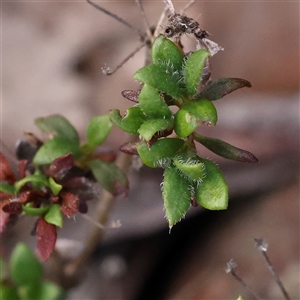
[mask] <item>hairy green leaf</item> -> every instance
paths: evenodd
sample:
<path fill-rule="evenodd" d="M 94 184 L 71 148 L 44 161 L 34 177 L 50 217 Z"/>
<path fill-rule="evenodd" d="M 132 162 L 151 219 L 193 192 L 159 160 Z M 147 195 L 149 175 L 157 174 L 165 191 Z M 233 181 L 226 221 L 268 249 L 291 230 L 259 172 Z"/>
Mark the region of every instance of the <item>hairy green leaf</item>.
<path fill-rule="evenodd" d="M 144 164 L 148 166 L 153 168 L 160 167 L 168 167 L 171 162 L 174 156 L 179 149 L 183 146 L 184 142 L 182 139 L 174 138 L 164 138 L 157 141 L 149 148 L 146 142 L 142 142 L 137 146 L 137 150 L 140 157 Z"/>
<path fill-rule="evenodd" d="M 164 203 L 164 207 L 166 215 L 170 228 L 183 218 L 189 208 L 191 199 L 191 193 L 190 184 L 188 180 L 179 175 L 175 167 L 170 167 L 164 171 L 164 179 L 162 187 L 162 192 Z"/>
<path fill-rule="evenodd" d="M 140 107 L 135 106 L 137 107 L 131 107 L 127 109 L 125 114 L 122 118 L 118 109 L 111 110 L 110 113 L 110 117 L 113 122 L 122 130 L 135 135 L 138 135 L 138 131 L 140 127 L 146 119 L 146 117 L 143 113 L 140 108 Z"/>
<path fill-rule="evenodd" d="M 143 123 L 140 128 L 139 131 L 140 136 L 147 141 L 151 140 L 155 133 L 168 129 L 171 129 L 173 124 L 173 120 L 171 119 L 150 119 L 152 120 L 148 120 Z"/>
<path fill-rule="evenodd" d="M 200 161 L 204 164 L 205 168 L 206 175 L 203 179 L 203 182 L 199 185 L 195 186 L 195 197 L 197 202 L 202 206 L 207 209 L 212 210 L 222 210 L 227 208 L 228 204 L 228 187 L 226 183 L 225 179 L 223 175 L 217 166 L 212 162 L 206 159 L 201 158 Z"/>
<path fill-rule="evenodd" d="M 180 49 L 172 42 L 163 35 L 159 35 L 155 40 L 152 46 L 152 60 L 153 64 L 167 64 L 173 67 L 174 71 L 175 70 L 181 71 L 184 57 L 184 55 Z"/>
<path fill-rule="evenodd" d="M 174 129 L 177 134 L 181 137 L 186 137 L 192 133 L 196 128 L 202 124 L 209 126 L 213 126 L 216 125 L 217 119 L 217 113 L 216 109 L 213 104 L 208 100 L 202 99 L 198 100 L 184 104 L 180 109 L 175 115 L 174 124 Z"/>
<path fill-rule="evenodd" d="M 155 88 L 159 91 L 167 94 L 171 96 L 180 102 L 187 97 L 186 88 L 185 90 L 185 85 L 181 83 L 182 79 L 182 75 L 178 71 L 173 69 L 172 66 L 157 64 L 152 64 L 139 69 L 135 74 L 133 78 L 144 83 L 147 83 Z"/>
<path fill-rule="evenodd" d="M 199 85 L 201 80 L 202 70 L 205 62 L 210 54 L 210 52 L 206 50 L 201 49 L 193 53 L 187 58 L 184 69 L 185 80 L 187 88 L 188 91 L 190 95 L 194 95 L 197 93 Z"/>
<path fill-rule="evenodd" d="M 139 96 L 139 106 L 143 112 L 146 116 L 153 119 L 160 118 L 170 118 L 172 114 L 169 108 L 163 100 L 158 90 L 151 86 L 147 84 L 144 84 Z"/>
<path fill-rule="evenodd" d="M 199 159 L 199 157 L 194 155 L 190 156 L 185 156 L 181 154 L 177 154 L 179 155 L 176 155 L 173 162 L 176 167 L 179 171 L 182 176 L 191 181 L 201 183 L 206 174 L 204 165 Z"/>

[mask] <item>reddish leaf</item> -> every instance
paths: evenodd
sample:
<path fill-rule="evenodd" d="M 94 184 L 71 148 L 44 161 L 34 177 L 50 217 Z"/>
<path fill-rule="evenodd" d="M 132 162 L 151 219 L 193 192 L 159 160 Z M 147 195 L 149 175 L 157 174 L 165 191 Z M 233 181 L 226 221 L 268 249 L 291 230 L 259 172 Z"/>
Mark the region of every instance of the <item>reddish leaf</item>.
<path fill-rule="evenodd" d="M 7 213 L 12 214 L 18 214 L 22 213 L 22 206 L 20 202 L 12 202 L 8 204 L 4 206 L 3 206 L 2 210 Z"/>
<path fill-rule="evenodd" d="M 194 137 L 196 141 L 200 143 L 207 148 L 218 155 L 228 159 L 236 160 L 236 161 L 253 163 L 258 162 L 258 160 L 251 152 L 238 148 L 223 141 L 218 139 L 202 136 L 198 134 L 194 133 Z"/>
<path fill-rule="evenodd" d="M 59 201 L 59 197 L 57 196 L 51 196 L 51 201 L 55 203 L 57 203 Z"/>
<path fill-rule="evenodd" d="M 55 179 L 62 179 L 66 174 L 74 165 L 74 159 L 72 154 L 70 153 L 67 154 L 62 156 L 55 159 L 51 164 L 49 168 L 49 176 L 54 178 Z"/>
<path fill-rule="evenodd" d="M 79 204 L 78 211 L 83 214 L 87 213 L 88 209 L 87 203 L 85 201 L 81 200 L 80 199 Z"/>
<path fill-rule="evenodd" d="M 219 78 L 219 79 L 207 85 L 207 87 L 198 95 L 199 99 L 204 99 L 211 100 L 211 101 L 220 99 L 226 95 L 236 90 L 241 88 L 246 87 L 250 88 L 252 86 L 251 83 L 246 80 L 238 78 Z"/>
<path fill-rule="evenodd" d="M 140 90 L 134 91 L 136 90 L 125 90 L 121 92 L 122 96 L 128 100 L 129 100 L 133 102 L 137 103 L 139 102 L 138 97 L 141 91 Z"/>
<path fill-rule="evenodd" d="M 57 237 L 56 226 L 52 224 L 47 223 L 42 215 L 39 220 L 37 224 L 36 232 L 37 246 L 39 252 L 42 259 L 46 261 L 50 256 L 54 249 L 56 242 Z"/>
<path fill-rule="evenodd" d="M 23 159 L 25 160 L 20 160 L 18 163 L 18 168 L 21 179 L 22 177 L 23 179 L 26 175 L 26 168 L 28 161 L 29 160 L 27 160 Z"/>
<path fill-rule="evenodd" d="M 62 205 L 61 209 L 62 213 L 69 217 L 75 214 L 78 210 L 79 201 L 77 197 L 73 194 L 68 192 L 64 192 L 62 193 L 61 194 L 62 201 Z"/>
<path fill-rule="evenodd" d="M 46 195 L 46 193 L 42 191 L 36 190 L 30 190 L 32 191 L 27 191 L 20 194 L 20 195 L 24 194 L 24 198 L 23 199 L 25 200 L 25 195 L 27 195 L 27 198 L 25 202 L 24 200 L 23 202 L 21 198 L 20 201 L 21 203 L 33 202 L 39 207 L 40 204 L 42 199 L 45 199 Z"/>
<path fill-rule="evenodd" d="M 5 212 L 1 209 L 0 212 L 0 236 L 4 230 L 9 219 L 10 214 Z"/>
<path fill-rule="evenodd" d="M 100 159 L 104 161 L 110 162 L 114 162 L 116 158 L 116 154 L 112 151 L 107 151 L 109 152 L 102 152 L 96 153 L 91 156 L 92 159 Z"/>
<path fill-rule="evenodd" d="M 138 155 L 137 146 L 140 144 L 137 142 L 130 142 L 122 144 L 119 148 L 120 151 L 125 153 L 128 154 L 134 155 Z"/>
<path fill-rule="evenodd" d="M 0 180 L 3 180 L 9 183 L 9 184 L 13 184 L 16 180 L 15 174 L 14 174 L 8 161 L 4 155 L 0 151 Z"/>

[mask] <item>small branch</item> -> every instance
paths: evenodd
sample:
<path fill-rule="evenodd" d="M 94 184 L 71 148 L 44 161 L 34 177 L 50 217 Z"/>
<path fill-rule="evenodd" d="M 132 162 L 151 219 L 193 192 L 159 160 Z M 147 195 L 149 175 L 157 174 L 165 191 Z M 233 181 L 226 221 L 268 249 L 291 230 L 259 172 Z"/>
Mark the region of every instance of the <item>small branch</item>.
<path fill-rule="evenodd" d="M 254 298 L 258 300 L 262 300 L 263 299 L 259 297 L 249 285 L 247 285 L 245 281 L 235 273 L 234 269 L 237 265 L 233 259 L 231 259 L 227 264 L 226 269 L 225 267 L 225 272 L 227 273 L 231 273 L 232 276 L 246 289 L 254 296 Z"/>
<path fill-rule="evenodd" d="M 85 244 L 84 242 L 85 247 L 81 253 L 75 259 L 65 266 L 65 272 L 64 288 L 70 288 L 77 285 L 80 280 L 83 273 L 82 271 L 87 263 L 96 247 L 100 244 L 104 237 L 105 229 L 94 226 L 89 232 L 86 239 Z M 115 200 L 113 196 L 108 192 L 104 190 L 102 195 L 102 199 L 99 200 L 99 204 L 97 208 L 96 208 L 94 220 L 99 223 L 104 225 L 106 224 L 111 211 L 115 204 Z M 126 174 L 130 166 L 131 160 L 131 156 L 121 152 L 116 161 L 116 163 L 123 172 Z M 136 141 L 137 137 L 135 136 L 130 136 L 130 142 Z"/>
<path fill-rule="evenodd" d="M 143 32 L 138 28 L 129 23 L 117 15 L 109 11 L 93 2 L 89 0 L 87 0 L 88 3 L 98 10 L 99 10 L 116 20 L 122 24 L 133 30 L 143 39 L 145 36 L 144 32 Z"/>
<path fill-rule="evenodd" d="M 266 262 L 268 268 L 271 274 L 275 280 L 284 296 L 286 300 L 290 300 L 291 299 L 278 275 L 277 274 L 274 269 L 272 264 L 267 254 L 267 250 L 268 246 L 267 242 L 264 239 L 260 238 L 255 238 L 256 246 L 258 249 L 262 254 Z"/>

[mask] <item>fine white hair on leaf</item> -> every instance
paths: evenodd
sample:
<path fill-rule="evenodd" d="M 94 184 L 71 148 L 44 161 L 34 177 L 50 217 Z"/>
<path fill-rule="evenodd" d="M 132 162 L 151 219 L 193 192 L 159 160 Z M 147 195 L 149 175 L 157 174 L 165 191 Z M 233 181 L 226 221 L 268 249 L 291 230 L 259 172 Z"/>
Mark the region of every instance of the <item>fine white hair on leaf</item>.
<path fill-rule="evenodd" d="M 166 158 L 161 158 L 156 161 L 154 165 L 156 166 L 154 167 L 167 168 L 171 165 L 172 159 L 168 157 L 164 157 Z"/>

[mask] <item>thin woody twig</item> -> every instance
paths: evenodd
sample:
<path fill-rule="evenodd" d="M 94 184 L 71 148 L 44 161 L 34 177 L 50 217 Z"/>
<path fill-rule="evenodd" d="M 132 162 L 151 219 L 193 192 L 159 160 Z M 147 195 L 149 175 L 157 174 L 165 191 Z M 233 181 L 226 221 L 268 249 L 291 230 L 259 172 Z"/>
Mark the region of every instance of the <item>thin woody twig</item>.
<path fill-rule="evenodd" d="M 267 242 L 262 238 L 255 238 L 256 246 L 260 252 L 261 252 L 266 262 L 268 268 L 271 274 L 274 278 L 284 296 L 286 300 L 290 300 L 291 299 L 284 286 L 282 282 L 279 277 L 275 271 L 271 262 L 267 254 L 267 250 L 268 246 Z"/>
<path fill-rule="evenodd" d="M 230 273 L 242 286 L 246 289 L 258 300 L 262 300 L 247 283 L 240 277 L 235 273 L 234 269 L 237 265 L 233 259 L 231 259 L 227 264 L 225 271 L 226 273 Z"/>
<path fill-rule="evenodd" d="M 89 0 L 86 0 L 88 3 L 98 10 L 99 10 L 116 20 L 118 21 L 124 25 L 138 33 L 138 35 L 142 38 L 146 37 L 145 36 L 145 33 L 138 28 L 137 28 L 123 19 L 117 15 L 109 11 L 93 2 Z"/>
<path fill-rule="evenodd" d="M 83 250 L 75 259 L 65 266 L 65 281 L 64 279 L 65 288 L 69 288 L 75 286 L 79 282 L 82 271 L 87 262 L 90 258 L 92 254 L 96 247 L 100 244 L 104 237 L 105 233 L 105 229 L 94 226 L 90 231 L 87 236 L 86 240 L 84 244 L 85 246 Z M 104 191 L 95 212 L 95 221 L 101 224 L 105 225 L 112 210 L 115 204 L 115 200 L 113 195 L 106 191 Z M 120 153 L 117 159 L 116 163 L 123 172 L 126 174 L 130 166 L 131 160 L 131 156 L 124 153 Z M 132 142 L 138 138 L 134 136 L 130 136 Z"/>

